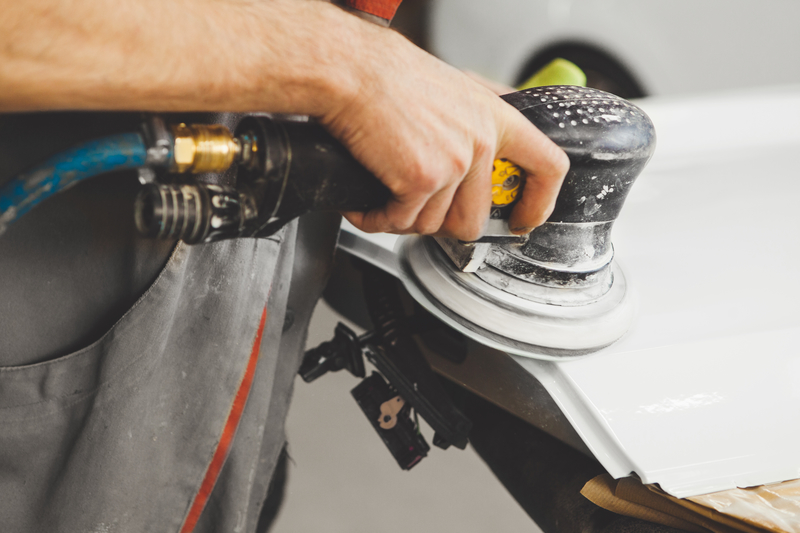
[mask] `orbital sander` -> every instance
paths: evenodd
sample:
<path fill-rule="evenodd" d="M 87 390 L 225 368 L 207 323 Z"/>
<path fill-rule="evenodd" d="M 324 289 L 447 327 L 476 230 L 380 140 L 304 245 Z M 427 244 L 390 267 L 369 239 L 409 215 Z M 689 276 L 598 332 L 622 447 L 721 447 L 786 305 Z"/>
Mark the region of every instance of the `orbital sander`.
<path fill-rule="evenodd" d="M 611 230 L 632 185 L 654 152 L 656 135 L 652 122 L 642 110 L 623 99 L 595 89 L 570 86 L 550 86 L 517 92 L 503 97 L 567 153 L 571 164 L 550 219 L 523 238 L 510 235 L 503 219 L 509 212 L 503 202 L 515 196 L 507 191 L 523 181 L 501 161 L 496 162 L 495 175 L 510 176 L 493 193 L 495 199 L 488 234 L 478 241 L 468 243 L 442 238 L 415 237 L 404 240 L 400 254 L 405 287 L 427 309 L 459 331 L 483 343 L 510 353 L 544 359 L 567 357 L 593 352 L 618 340 L 628 329 L 636 307 L 621 267 L 615 262 Z"/>

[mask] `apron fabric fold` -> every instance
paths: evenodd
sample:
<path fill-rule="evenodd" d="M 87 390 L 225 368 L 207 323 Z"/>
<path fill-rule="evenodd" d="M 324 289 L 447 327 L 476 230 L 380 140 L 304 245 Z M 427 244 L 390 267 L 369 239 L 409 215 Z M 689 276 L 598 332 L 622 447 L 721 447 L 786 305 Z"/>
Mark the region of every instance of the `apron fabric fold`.
<path fill-rule="evenodd" d="M 0 368 L 0 511 L 3 532 L 113 532 L 252 531 L 274 467 L 284 443 L 283 423 L 298 357 L 278 358 L 292 268 L 296 223 L 270 239 L 245 239 L 192 247 L 179 244 L 159 277 L 142 297 L 99 341 L 81 350 L 41 364 Z"/>

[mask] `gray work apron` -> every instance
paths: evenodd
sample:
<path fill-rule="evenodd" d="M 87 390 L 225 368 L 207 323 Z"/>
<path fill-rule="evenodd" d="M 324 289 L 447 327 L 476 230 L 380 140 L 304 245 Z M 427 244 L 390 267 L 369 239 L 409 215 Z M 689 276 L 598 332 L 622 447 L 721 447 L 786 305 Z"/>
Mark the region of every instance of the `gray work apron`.
<path fill-rule="evenodd" d="M 285 440 L 283 426 L 302 339 L 295 338 L 289 354 L 279 358 L 294 251 L 296 223 L 270 239 L 246 239 L 193 247 L 180 243 L 157 280 L 112 329 L 89 347 L 44 363 L 0 369 L 0 532 L 29 532 L 249 532 L 254 531 L 270 477 Z"/>

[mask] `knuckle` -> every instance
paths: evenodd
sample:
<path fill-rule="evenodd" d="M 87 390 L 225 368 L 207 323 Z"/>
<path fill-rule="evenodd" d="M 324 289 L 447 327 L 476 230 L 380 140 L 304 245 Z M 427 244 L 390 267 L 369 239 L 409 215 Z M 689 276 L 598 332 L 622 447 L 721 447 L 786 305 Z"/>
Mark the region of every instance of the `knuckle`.
<path fill-rule="evenodd" d="M 484 221 L 477 217 L 470 217 L 467 219 L 461 219 L 457 221 L 448 221 L 444 228 L 447 233 L 458 239 L 466 241 L 474 241 L 482 237 L 484 228 Z"/>
<path fill-rule="evenodd" d="M 408 196 L 417 197 L 428 197 L 440 188 L 441 175 L 430 167 L 432 166 L 421 161 L 417 160 L 405 167 L 408 178 L 402 182 L 403 191 L 395 191 Z"/>
<path fill-rule="evenodd" d="M 466 175 L 470 169 L 472 161 L 468 156 L 463 154 L 452 157 L 451 165 L 453 176 L 459 179 Z"/>
<path fill-rule="evenodd" d="M 570 161 L 568 155 L 560 148 L 556 151 L 556 155 L 554 165 L 554 171 L 559 177 L 563 177 L 568 171 L 570 167 Z"/>
<path fill-rule="evenodd" d="M 404 162 L 405 169 L 408 174 L 413 177 L 419 176 L 424 174 L 427 166 L 424 162 L 424 159 L 418 155 L 410 157 L 408 161 Z"/>
<path fill-rule="evenodd" d="M 397 233 L 404 232 L 412 232 L 414 229 L 414 217 L 404 213 L 405 214 L 396 214 L 388 219 L 387 229 L 383 231 Z"/>
<path fill-rule="evenodd" d="M 426 168 L 425 171 L 419 173 L 416 180 L 415 187 L 416 192 L 425 194 L 426 196 L 434 193 L 440 189 L 440 176 Z"/>
<path fill-rule="evenodd" d="M 488 138 L 480 138 L 475 141 L 474 156 L 475 161 L 483 161 L 487 159 L 494 159 L 494 155 L 496 150 L 496 144 Z"/>
<path fill-rule="evenodd" d="M 442 225 L 441 221 L 437 220 L 428 220 L 426 221 L 418 221 L 415 225 L 415 233 L 422 235 L 430 235 L 434 234 L 438 232 Z"/>
<path fill-rule="evenodd" d="M 479 239 L 482 235 L 483 231 L 482 232 L 483 228 L 481 224 L 471 223 L 467 227 L 463 227 L 462 230 L 463 236 L 461 237 L 463 240 L 472 241 Z"/>
<path fill-rule="evenodd" d="M 473 176 L 486 181 L 487 187 L 491 178 L 492 171 L 495 158 L 495 145 L 487 140 L 476 145 L 474 156 L 473 165 L 471 171 Z"/>
<path fill-rule="evenodd" d="M 385 226 L 381 231 L 387 233 L 397 233 L 399 234 L 408 232 L 409 226 L 405 224 L 396 222 L 391 222 Z"/>

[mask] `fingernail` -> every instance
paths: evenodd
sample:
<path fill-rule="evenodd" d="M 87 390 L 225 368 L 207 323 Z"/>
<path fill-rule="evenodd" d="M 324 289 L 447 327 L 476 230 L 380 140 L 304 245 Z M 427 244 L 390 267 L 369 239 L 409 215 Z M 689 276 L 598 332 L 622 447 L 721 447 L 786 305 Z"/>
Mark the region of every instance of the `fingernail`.
<path fill-rule="evenodd" d="M 533 229 L 532 227 L 517 227 L 511 229 L 511 232 L 517 235 L 521 235 L 530 233 Z"/>

